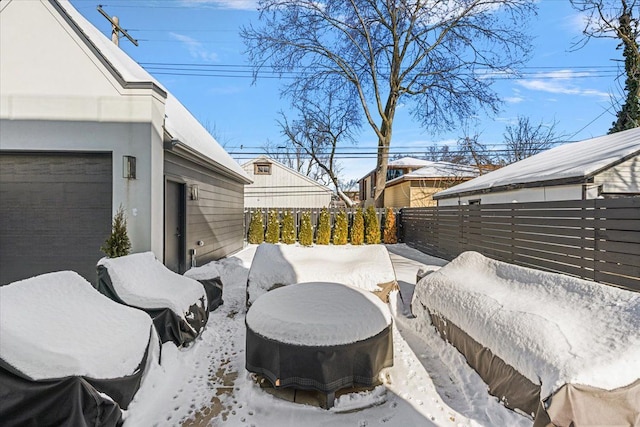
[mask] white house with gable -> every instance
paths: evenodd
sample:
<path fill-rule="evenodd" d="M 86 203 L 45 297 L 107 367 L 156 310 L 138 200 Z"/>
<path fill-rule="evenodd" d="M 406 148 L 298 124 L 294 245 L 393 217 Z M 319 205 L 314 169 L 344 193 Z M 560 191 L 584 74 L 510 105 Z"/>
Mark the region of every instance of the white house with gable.
<path fill-rule="evenodd" d="M 432 197 L 437 200 L 439 206 L 550 201 L 581 200 L 605 197 L 640 196 L 640 128 L 629 130 L 573 143 L 561 145 L 437 193 Z"/>
<path fill-rule="evenodd" d="M 241 249 L 243 244 L 243 221 L 244 185 L 252 182 L 244 171 L 186 109 L 162 85 L 83 17 L 68 0 L 3 0 L 0 4 L 0 197 L 0 284 L 55 270 L 75 270 L 93 283 L 96 263 L 104 254 L 99 249 L 110 233 L 112 218 L 121 205 L 124 210 L 133 252 L 151 251 L 171 269 L 181 272 L 193 265 L 219 258 Z"/>
<path fill-rule="evenodd" d="M 329 207 L 331 202 L 332 190 L 325 186 L 273 159 L 266 156 L 261 156 L 243 164 L 242 167 L 248 176 L 252 179 L 253 183 L 245 187 L 245 207 L 250 208 L 316 208 Z"/>

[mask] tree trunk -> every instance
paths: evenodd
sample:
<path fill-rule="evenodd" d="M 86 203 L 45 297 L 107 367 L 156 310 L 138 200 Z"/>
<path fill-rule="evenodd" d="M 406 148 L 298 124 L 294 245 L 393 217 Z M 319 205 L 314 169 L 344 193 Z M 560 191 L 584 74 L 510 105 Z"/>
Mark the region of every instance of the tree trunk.
<path fill-rule="evenodd" d="M 391 135 L 387 132 L 382 139 L 379 139 L 378 145 L 375 183 L 374 202 L 376 207 L 384 207 L 384 191 L 386 184 L 386 178 L 387 174 L 389 153 L 390 139 Z"/>

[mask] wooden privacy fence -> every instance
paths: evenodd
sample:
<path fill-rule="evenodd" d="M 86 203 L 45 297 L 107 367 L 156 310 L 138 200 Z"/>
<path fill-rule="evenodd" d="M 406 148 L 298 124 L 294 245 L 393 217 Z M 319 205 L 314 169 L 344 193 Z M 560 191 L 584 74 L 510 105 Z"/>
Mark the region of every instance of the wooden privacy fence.
<path fill-rule="evenodd" d="M 464 251 L 473 250 L 495 259 L 534 268 L 563 273 L 640 292 L 640 196 L 614 199 L 596 199 L 581 201 L 522 203 L 420 208 L 405 208 L 401 210 L 400 238 L 407 244 L 429 254 L 451 260 Z"/>

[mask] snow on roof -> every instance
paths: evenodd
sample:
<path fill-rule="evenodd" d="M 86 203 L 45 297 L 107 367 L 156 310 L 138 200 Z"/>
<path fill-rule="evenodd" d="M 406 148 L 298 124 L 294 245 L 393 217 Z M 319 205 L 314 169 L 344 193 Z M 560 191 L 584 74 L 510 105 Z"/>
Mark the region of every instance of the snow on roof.
<path fill-rule="evenodd" d="M 78 12 L 68 0 L 56 0 L 59 4 L 91 42 L 126 82 L 134 82 L 138 83 L 145 82 L 153 83 L 167 93 L 165 112 L 166 117 L 165 128 L 170 135 L 217 164 L 250 182 L 250 180 L 244 171 L 239 165 L 180 102 L 161 84 L 141 66 L 105 36 Z"/>
<path fill-rule="evenodd" d="M 391 324 L 391 314 L 386 304 L 371 292 L 338 283 L 324 282 L 308 282 L 276 289 L 261 296 L 249 309 L 246 316 L 246 323 L 254 332 L 269 339 L 294 345 L 317 346 L 330 346 L 358 342 L 377 335 Z"/>
<path fill-rule="evenodd" d="M 387 166 L 404 167 L 416 167 L 429 166 L 431 162 L 423 159 L 419 159 L 411 157 L 405 157 L 398 159 L 389 161 Z"/>
<path fill-rule="evenodd" d="M 542 385 L 541 396 L 542 400 L 564 384 L 581 384 L 610 390 L 631 384 L 638 379 L 640 356 L 640 293 L 625 290 L 560 274 L 541 271 L 493 260 L 475 252 L 465 252 L 445 266 L 427 276 L 416 285 L 414 298 L 459 327 L 534 383 Z"/>
<path fill-rule="evenodd" d="M 282 285 L 316 281 L 341 283 L 370 291 L 380 290 L 379 285 L 396 281 L 395 273 L 386 247 L 379 245 L 354 246 L 350 245 L 318 245 L 311 247 L 262 243 L 257 249 L 249 272 L 248 287 L 248 303 L 252 303 L 260 296 L 277 284 Z"/>
<path fill-rule="evenodd" d="M 578 142 L 562 145 L 532 156 L 481 176 L 437 193 L 434 197 L 436 199 L 454 196 L 464 193 L 520 184 L 524 186 L 528 183 L 573 179 L 579 180 L 590 177 L 604 169 L 614 165 L 626 158 L 635 154 L 640 154 L 640 128 L 629 130 Z"/>
<path fill-rule="evenodd" d="M 30 378 L 38 380 L 74 376 L 86 376 L 97 379 L 116 378 L 134 373 L 141 361 L 153 331 L 152 320 L 146 313 L 114 302 L 97 291 L 83 278 L 71 270 L 45 274 L 0 287 L 0 357 Z"/>
<path fill-rule="evenodd" d="M 145 252 L 114 258 L 103 258 L 97 263 L 106 267 L 117 295 L 127 304 L 141 308 L 148 309 L 170 308 L 174 313 L 183 318 L 190 311 L 190 307 L 202 298 L 206 298 L 203 287 L 198 281 L 173 272 L 165 267 L 160 261 L 156 259 L 152 252 Z"/>
<path fill-rule="evenodd" d="M 427 165 L 389 181 L 387 185 L 394 182 L 409 179 L 414 179 L 440 177 L 470 178 L 478 176 L 478 172 L 477 168 L 467 165 L 456 164 L 447 162 L 443 162 L 425 161 Z"/>

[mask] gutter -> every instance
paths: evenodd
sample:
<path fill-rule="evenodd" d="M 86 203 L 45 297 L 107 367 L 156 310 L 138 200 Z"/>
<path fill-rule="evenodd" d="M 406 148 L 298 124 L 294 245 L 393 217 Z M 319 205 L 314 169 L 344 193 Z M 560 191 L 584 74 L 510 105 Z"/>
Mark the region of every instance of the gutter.
<path fill-rule="evenodd" d="M 172 138 L 164 141 L 164 149 L 203 166 L 207 168 L 215 170 L 216 172 L 226 176 L 244 184 L 251 184 L 253 181 L 233 171 L 214 161 L 208 157 L 190 147 L 190 146 L 176 138 Z"/>

